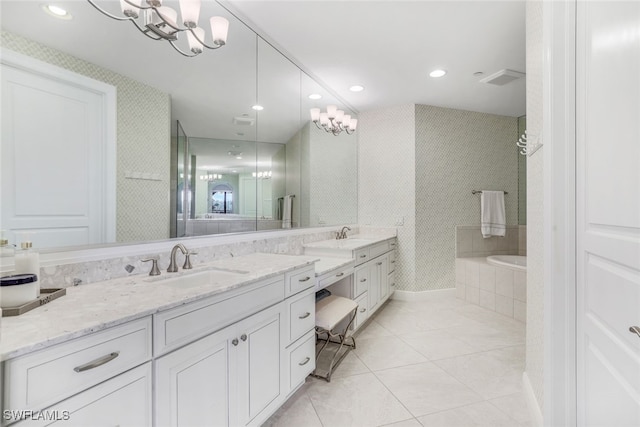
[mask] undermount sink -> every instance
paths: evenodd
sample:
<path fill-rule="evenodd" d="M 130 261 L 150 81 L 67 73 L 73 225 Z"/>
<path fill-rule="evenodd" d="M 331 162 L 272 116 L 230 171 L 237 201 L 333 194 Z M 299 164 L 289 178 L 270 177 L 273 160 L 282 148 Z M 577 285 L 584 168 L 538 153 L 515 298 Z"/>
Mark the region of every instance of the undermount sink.
<path fill-rule="evenodd" d="M 179 276 L 163 278 L 154 280 L 152 283 L 159 285 L 181 288 L 189 288 L 210 285 L 221 282 L 225 282 L 231 279 L 238 279 L 248 272 L 238 271 L 226 271 L 219 269 L 212 269 L 210 270 L 202 271 L 197 273 L 185 274 Z"/>

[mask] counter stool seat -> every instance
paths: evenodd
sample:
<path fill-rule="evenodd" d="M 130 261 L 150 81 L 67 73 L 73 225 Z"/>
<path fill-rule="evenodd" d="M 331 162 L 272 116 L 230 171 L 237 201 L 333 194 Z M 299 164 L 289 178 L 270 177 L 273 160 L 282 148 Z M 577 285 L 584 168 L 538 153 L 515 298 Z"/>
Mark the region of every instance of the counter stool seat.
<path fill-rule="evenodd" d="M 315 370 L 312 376 L 323 379 L 330 383 L 331 374 L 333 370 L 346 356 L 350 350 L 356 348 L 355 338 L 352 336 L 347 336 L 349 329 L 355 318 L 358 306 L 356 302 L 347 298 L 333 295 L 329 295 L 316 303 L 316 341 L 325 341 L 316 355 L 316 362 L 329 343 L 332 342 L 339 345 L 330 363 L 328 372 L 326 376 L 320 375 Z M 343 320 L 348 318 L 349 320 L 344 330 L 333 331 Z M 347 350 L 338 358 L 341 351 L 346 345 Z M 326 335 L 326 339 L 321 337 Z M 337 341 L 332 341 L 332 339 L 337 339 Z"/>

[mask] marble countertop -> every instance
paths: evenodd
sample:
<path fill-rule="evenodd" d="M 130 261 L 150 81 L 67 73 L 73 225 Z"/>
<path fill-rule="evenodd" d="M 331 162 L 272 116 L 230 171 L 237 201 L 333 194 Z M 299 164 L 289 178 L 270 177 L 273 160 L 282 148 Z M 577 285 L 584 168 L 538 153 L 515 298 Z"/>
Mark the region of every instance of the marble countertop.
<path fill-rule="evenodd" d="M 298 256 L 255 253 L 243 256 L 214 261 L 185 272 L 171 273 L 163 272 L 161 276 L 151 277 L 145 274 L 68 288 L 66 295 L 20 316 L 4 317 L 0 320 L 0 362 L 120 324 L 230 290 L 312 264 L 319 259 L 314 256 Z M 225 272 L 239 272 L 239 274 L 220 274 L 216 281 L 216 274 L 211 274 L 212 280 L 206 284 L 186 287 L 162 285 L 159 281 L 215 269 Z"/>
<path fill-rule="evenodd" d="M 337 269 L 341 268 L 349 264 L 354 263 L 354 259 L 350 258 L 328 257 L 322 257 L 315 263 L 315 273 L 316 277 L 318 277 Z"/>
<path fill-rule="evenodd" d="M 310 243 L 302 245 L 306 248 L 335 249 L 344 250 L 355 250 L 380 243 L 390 239 L 396 238 L 396 234 L 386 233 L 380 233 L 376 234 L 357 234 L 348 236 L 346 239 L 333 239 Z"/>

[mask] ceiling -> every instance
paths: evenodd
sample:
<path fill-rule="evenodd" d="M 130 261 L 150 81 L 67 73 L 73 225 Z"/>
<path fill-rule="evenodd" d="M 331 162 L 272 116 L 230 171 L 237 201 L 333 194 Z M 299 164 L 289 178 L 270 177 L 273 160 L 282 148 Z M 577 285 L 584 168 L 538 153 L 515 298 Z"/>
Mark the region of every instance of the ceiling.
<path fill-rule="evenodd" d="M 500 86 L 478 83 L 482 79 L 504 68 L 525 73 L 525 0 L 486 1 L 428 0 L 398 1 L 316 1 L 310 0 L 280 1 L 231 0 L 222 2 L 227 7 L 240 13 L 258 33 L 263 34 L 301 66 L 328 86 L 357 111 L 368 111 L 395 105 L 414 103 L 431 105 L 511 116 L 525 115 L 525 78 Z M 429 72 L 438 68 L 446 70 L 448 74 L 438 79 L 429 77 Z M 365 86 L 364 92 L 352 93 L 347 89 L 354 84 Z M 477 72 L 483 72 L 483 76 L 473 76 Z"/>

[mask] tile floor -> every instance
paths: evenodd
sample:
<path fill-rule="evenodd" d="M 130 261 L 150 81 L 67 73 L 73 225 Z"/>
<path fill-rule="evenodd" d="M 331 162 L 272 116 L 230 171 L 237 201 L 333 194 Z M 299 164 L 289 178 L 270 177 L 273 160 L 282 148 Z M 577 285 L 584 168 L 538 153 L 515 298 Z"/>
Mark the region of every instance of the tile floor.
<path fill-rule="evenodd" d="M 526 404 L 522 392 L 522 376 L 525 354 L 525 324 L 450 296 L 418 302 L 389 301 L 356 336 L 357 346 L 334 372 L 331 383 L 309 377 L 306 382 L 263 426 L 293 427 L 392 426 L 396 427 L 425 426 L 460 427 L 464 426 L 521 427 L 530 425 Z"/>

